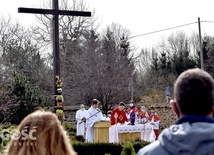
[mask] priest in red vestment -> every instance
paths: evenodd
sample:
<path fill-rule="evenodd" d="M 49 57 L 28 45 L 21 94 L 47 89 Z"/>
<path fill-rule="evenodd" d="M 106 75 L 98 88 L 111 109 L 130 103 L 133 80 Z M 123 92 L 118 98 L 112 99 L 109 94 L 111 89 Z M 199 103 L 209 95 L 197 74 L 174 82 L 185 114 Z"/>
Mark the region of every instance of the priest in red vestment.
<path fill-rule="evenodd" d="M 128 121 L 126 114 L 124 110 L 124 103 L 122 102 L 120 102 L 118 107 L 117 107 L 112 111 L 110 121 L 111 121 L 111 125 L 113 125 L 119 123 L 124 124 L 125 122 L 129 122 Z"/>

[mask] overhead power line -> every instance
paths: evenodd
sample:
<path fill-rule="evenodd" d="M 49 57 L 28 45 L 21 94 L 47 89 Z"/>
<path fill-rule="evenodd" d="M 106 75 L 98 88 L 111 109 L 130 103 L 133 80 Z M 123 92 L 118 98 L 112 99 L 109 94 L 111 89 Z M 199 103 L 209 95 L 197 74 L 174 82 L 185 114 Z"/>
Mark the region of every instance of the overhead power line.
<path fill-rule="evenodd" d="M 214 21 L 205 21 L 203 22 L 214 23 Z"/>
<path fill-rule="evenodd" d="M 177 26 L 164 29 L 151 32 L 146 33 L 133 36 L 129 37 L 129 39 L 132 39 L 133 38 L 142 36 L 151 34 L 160 32 L 169 30 L 177 28 L 186 26 L 198 23 L 199 22 L 193 22 L 191 23 L 185 24 Z M 201 22 L 203 22 L 202 20 Z M 207 22 L 208 22 L 208 21 L 207 20 Z"/>

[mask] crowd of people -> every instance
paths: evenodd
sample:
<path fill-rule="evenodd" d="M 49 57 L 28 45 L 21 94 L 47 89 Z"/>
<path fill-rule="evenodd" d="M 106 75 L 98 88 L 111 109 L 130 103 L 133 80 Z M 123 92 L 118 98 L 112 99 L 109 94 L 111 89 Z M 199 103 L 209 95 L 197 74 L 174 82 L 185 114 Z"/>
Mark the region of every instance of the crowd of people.
<path fill-rule="evenodd" d="M 157 139 L 159 130 L 160 119 L 156 112 L 153 110 L 151 110 L 150 116 L 145 106 L 141 106 L 141 108 L 139 109 L 134 105 L 134 101 L 132 99 L 130 102 L 129 109 L 128 107 L 125 111 L 125 104 L 122 102 L 120 102 L 118 106 L 115 108 L 114 108 L 112 112 L 110 122 L 111 120 L 111 125 L 120 124 L 124 124 L 126 123 L 131 125 L 140 124 L 145 124 L 147 123 L 153 126 L 154 131 Z"/>
<path fill-rule="evenodd" d="M 111 111 L 108 111 L 106 117 L 104 117 L 100 109 L 98 108 L 99 102 L 97 99 L 93 99 L 95 100 L 92 100 L 92 106 L 87 110 L 85 109 L 83 104 L 80 105 L 80 109 L 76 112 L 77 130 L 77 135 L 81 135 L 84 136 L 87 142 L 93 142 L 94 133 L 93 128 L 94 124 L 102 120 L 109 120 L 111 125 L 120 124 L 127 124 L 131 125 L 140 124 L 145 124 L 147 123 L 153 126 L 154 131 L 157 139 L 159 130 L 160 119 L 156 112 L 152 109 L 149 116 L 149 114 L 145 106 L 141 106 L 140 110 L 134 105 L 134 101 L 132 100 L 130 101 L 130 105 L 126 110 L 125 107 L 125 103 L 121 102 Z"/>
<path fill-rule="evenodd" d="M 174 99 L 170 102 L 173 110 L 179 118 L 176 124 L 164 129 L 159 136 L 157 140 L 139 150 L 138 155 L 194 155 L 210 155 L 214 153 L 214 117 L 214 80 L 208 73 L 200 69 L 191 69 L 184 72 L 179 76 L 174 85 Z M 65 132 L 57 117 L 54 113 L 40 110 L 30 114 L 22 120 L 17 129 L 21 134 L 14 133 L 5 151 L 5 155 L 41 155 L 45 154 L 54 155 L 77 155 L 73 148 L 68 137 Z M 137 121 L 142 124 L 147 122 L 154 126 L 154 129 L 158 129 L 160 120 L 155 110 L 149 114 L 143 105 L 140 110 L 134 106 L 133 100 L 129 108 L 125 110 L 125 105 L 122 101 L 108 116 L 110 119 L 111 125 L 120 124 L 133 121 L 137 117 Z M 86 111 L 83 104 L 80 106 L 80 110 L 77 111 L 76 116 L 78 127 L 78 134 L 82 134 L 86 136 L 86 141 L 91 142 L 93 141 L 93 125 L 102 120 L 103 116 L 99 108 L 99 100 L 93 99 L 91 107 Z"/>
<path fill-rule="evenodd" d="M 177 79 L 174 85 L 174 100 L 170 101 L 172 109 L 179 118 L 175 125 L 170 126 L 170 127 L 163 130 L 159 136 L 158 134 L 160 119 L 156 111 L 152 110 L 148 112 L 145 106 L 143 106 L 139 109 L 135 106 L 133 101 L 130 102 L 129 108 L 125 110 L 125 105 L 122 101 L 113 110 L 108 112 L 108 117 L 111 121 L 111 125 L 119 124 L 123 124 L 127 122 L 131 125 L 135 123 L 143 124 L 147 123 L 153 126 L 154 131 L 156 135 L 156 141 L 146 146 L 139 150 L 138 155 L 167 155 L 171 154 L 176 155 L 206 155 L 214 153 L 214 133 L 213 135 L 214 127 L 214 80 L 211 75 L 204 71 L 200 69 L 189 69 L 181 74 Z M 91 108 L 95 111 L 91 115 L 97 117 L 90 120 L 92 124 L 102 120 L 103 116 L 97 106 L 93 106 L 93 102 Z M 101 114 L 98 117 L 97 112 Z"/>

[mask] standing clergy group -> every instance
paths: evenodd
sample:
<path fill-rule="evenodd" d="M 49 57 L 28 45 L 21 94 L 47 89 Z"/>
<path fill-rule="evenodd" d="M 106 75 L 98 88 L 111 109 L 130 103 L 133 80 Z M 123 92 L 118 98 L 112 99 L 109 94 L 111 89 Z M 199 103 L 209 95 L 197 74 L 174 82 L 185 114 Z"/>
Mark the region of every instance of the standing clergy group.
<path fill-rule="evenodd" d="M 96 99 L 94 99 L 93 98 L 91 107 L 87 110 L 81 108 L 84 108 L 84 105 L 81 105 L 79 110 L 76 112 L 77 128 L 77 135 L 83 135 L 87 143 L 88 142 L 93 142 L 94 140 L 94 125 L 103 119 L 103 116 L 101 111 L 98 107 L 99 105 L 99 101 Z"/>
<path fill-rule="evenodd" d="M 107 117 L 107 119 L 104 118 L 102 113 L 100 109 L 98 108 L 99 104 L 99 102 L 97 99 L 93 99 L 91 107 L 87 110 L 85 108 L 83 104 L 80 105 L 80 109 L 76 112 L 77 130 L 76 134 L 84 136 L 86 142 L 94 142 L 94 125 L 102 120 L 110 120 L 111 125 L 120 124 L 128 124 L 135 125 L 135 122 L 138 122 L 139 124 L 143 124 L 147 123 L 153 126 L 154 131 L 156 136 L 156 141 L 158 137 L 159 129 L 160 119 L 157 114 L 154 110 L 152 110 L 150 116 L 147 112 L 145 107 L 141 105 L 141 110 L 134 106 L 134 102 L 132 101 L 130 102 L 130 106 L 125 112 L 125 104 L 121 101 L 118 106 L 113 109 L 110 116 Z"/>

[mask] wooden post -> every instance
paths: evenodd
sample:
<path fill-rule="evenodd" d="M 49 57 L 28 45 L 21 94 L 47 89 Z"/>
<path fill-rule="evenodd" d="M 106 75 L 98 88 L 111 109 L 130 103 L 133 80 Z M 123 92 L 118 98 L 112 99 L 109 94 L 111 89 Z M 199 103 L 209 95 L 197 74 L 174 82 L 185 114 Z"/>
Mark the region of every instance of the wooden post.
<path fill-rule="evenodd" d="M 199 38 L 200 52 L 200 57 L 201 69 L 204 70 L 204 65 L 203 58 L 203 54 L 202 43 L 201 32 L 200 19 L 198 16 L 198 22 L 199 34 Z"/>

